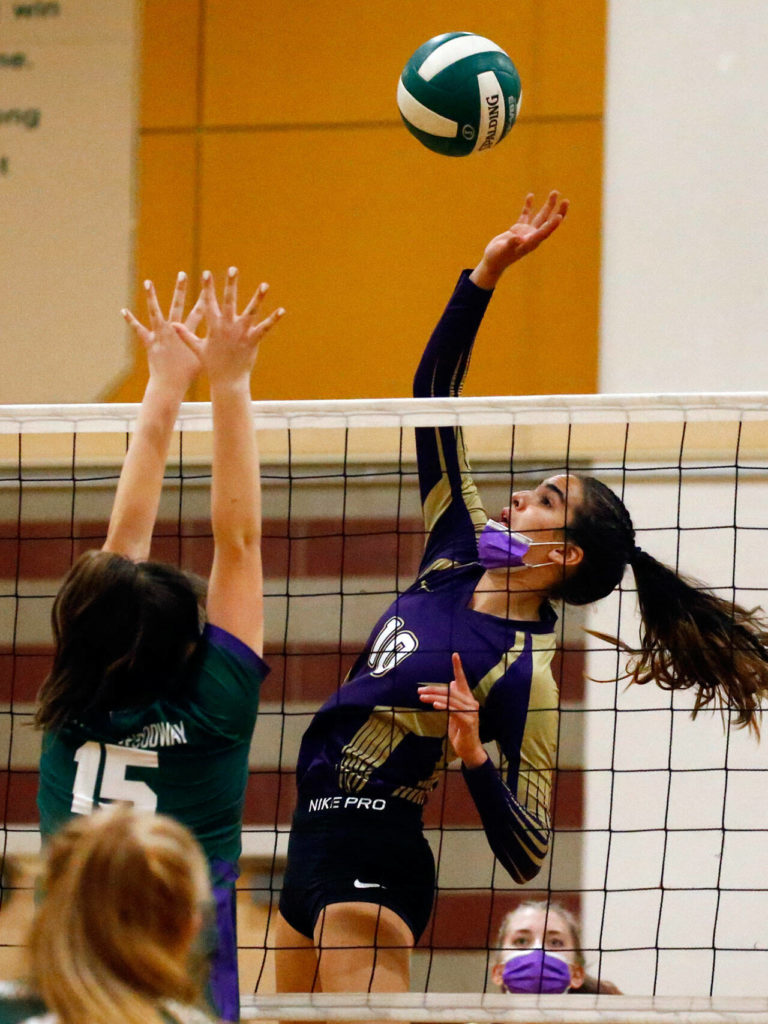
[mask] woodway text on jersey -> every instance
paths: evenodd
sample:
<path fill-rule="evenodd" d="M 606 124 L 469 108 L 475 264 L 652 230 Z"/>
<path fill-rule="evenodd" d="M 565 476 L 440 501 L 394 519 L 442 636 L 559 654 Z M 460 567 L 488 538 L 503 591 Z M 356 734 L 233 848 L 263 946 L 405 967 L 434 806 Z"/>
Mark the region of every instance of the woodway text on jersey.
<path fill-rule="evenodd" d="M 144 726 L 141 731 L 118 741 L 118 745 L 146 749 L 150 748 L 171 746 L 188 743 L 183 722 L 179 721 L 175 723 L 167 722 L 152 723 Z"/>

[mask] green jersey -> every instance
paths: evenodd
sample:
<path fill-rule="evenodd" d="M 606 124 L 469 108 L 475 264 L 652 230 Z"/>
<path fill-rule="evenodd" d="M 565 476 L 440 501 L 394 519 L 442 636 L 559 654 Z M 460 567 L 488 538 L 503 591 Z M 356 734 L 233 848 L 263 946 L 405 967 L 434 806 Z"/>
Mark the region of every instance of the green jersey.
<path fill-rule="evenodd" d="M 46 839 L 74 814 L 85 814 L 114 801 L 126 801 L 138 808 L 170 815 L 188 827 L 199 840 L 211 865 L 214 884 L 225 865 L 236 865 L 241 849 L 242 812 L 248 775 L 248 754 L 258 708 L 260 683 L 269 670 L 260 657 L 236 637 L 210 624 L 204 630 L 202 659 L 183 696 L 138 708 L 71 718 L 62 728 L 44 735 L 38 798 L 41 832 Z"/>
<path fill-rule="evenodd" d="M 257 715 L 260 685 L 268 670 L 262 659 L 239 639 L 219 627 L 206 625 L 199 664 L 181 695 L 138 708 L 72 717 L 60 728 L 44 735 L 38 796 L 41 833 L 45 840 L 75 814 L 87 814 L 114 801 L 126 801 L 138 809 L 170 815 L 193 831 L 208 859 L 216 909 L 216 936 L 210 974 L 212 1000 L 220 1017 L 229 1020 L 239 1020 L 235 895 L 250 744 Z"/>

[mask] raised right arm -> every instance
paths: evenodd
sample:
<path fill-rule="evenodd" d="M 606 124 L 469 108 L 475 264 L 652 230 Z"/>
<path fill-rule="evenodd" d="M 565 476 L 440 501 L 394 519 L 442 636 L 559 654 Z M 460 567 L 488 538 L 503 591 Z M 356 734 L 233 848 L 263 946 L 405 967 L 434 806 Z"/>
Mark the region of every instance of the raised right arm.
<path fill-rule="evenodd" d="M 424 573 L 444 565 L 472 561 L 477 558 L 475 536 L 483 527 L 487 518 L 473 481 L 461 429 L 449 426 L 416 428 L 415 435 L 421 501 L 427 539 L 420 572 Z M 460 394 L 468 368 L 473 344 L 491 295 L 471 282 L 468 271 L 464 271 L 427 345 L 414 378 L 414 397 L 455 397 Z"/>
<path fill-rule="evenodd" d="M 178 333 L 197 354 L 207 371 L 210 384 L 214 426 L 211 512 L 214 552 L 206 605 L 209 622 L 231 633 L 260 655 L 263 651 L 263 585 L 261 551 L 261 497 L 257 446 L 251 408 L 250 378 L 261 338 L 284 313 L 280 308 L 258 324 L 254 320 L 267 286 L 261 286 L 241 314 L 237 314 L 237 270 L 230 268 L 219 308 L 211 273 L 204 274 L 203 299 L 208 332 L 204 341 L 177 324 Z"/>
<path fill-rule="evenodd" d="M 534 250 L 555 231 L 567 213 L 568 203 L 554 190 L 538 212 L 532 213 L 533 196 L 528 194 L 517 222 L 489 242 L 480 261 L 472 272 L 464 271 L 442 316 L 430 338 L 415 375 L 413 392 L 415 397 L 459 396 L 468 368 L 474 341 L 494 288 L 504 272 L 510 265 Z M 426 573 L 433 567 L 474 560 L 476 556 L 476 536 L 488 520 L 473 482 L 461 429 L 449 427 L 415 429 L 421 499 L 427 537 L 420 573 Z"/>

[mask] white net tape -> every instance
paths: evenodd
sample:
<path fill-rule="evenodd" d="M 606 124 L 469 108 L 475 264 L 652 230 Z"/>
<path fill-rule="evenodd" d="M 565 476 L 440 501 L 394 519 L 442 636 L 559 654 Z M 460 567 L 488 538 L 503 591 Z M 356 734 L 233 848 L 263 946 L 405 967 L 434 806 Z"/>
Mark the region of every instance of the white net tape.
<path fill-rule="evenodd" d="M 561 395 L 526 397 L 486 397 L 411 399 L 404 398 L 325 401 L 253 402 L 255 424 L 258 429 L 373 427 L 468 424 L 540 424 L 618 422 L 759 420 L 768 418 L 768 392 L 744 393 L 700 393 L 621 395 Z M 138 412 L 139 404 L 71 405 L 11 405 L 0 407 L 0 433 L 99 432 L 113 432 L 132 428 Z M 180 429 L 208 432 L 212 426 L 210 403 L 184 403 L 177 421 Z"/>
<path fill-rule="evenodd" d="M 278 1016 L 285 1020 L 314 1021 L 328 1020 L 355 1021 L 391 1020 L 448 1024 L 580 1024 L 764 1024 L 768 1018 L 768 998 L 745 998 L 715 999 L 682 997 L 644 998 L 625 996 L 555 995 L 492 995 L 480 996 L 445 994 L 423 995 L 347 994 L 334 993 L 311 995 L 297 994 L 244 998 L 241 1008 L 243 1019 L 272 1019 Z"/>

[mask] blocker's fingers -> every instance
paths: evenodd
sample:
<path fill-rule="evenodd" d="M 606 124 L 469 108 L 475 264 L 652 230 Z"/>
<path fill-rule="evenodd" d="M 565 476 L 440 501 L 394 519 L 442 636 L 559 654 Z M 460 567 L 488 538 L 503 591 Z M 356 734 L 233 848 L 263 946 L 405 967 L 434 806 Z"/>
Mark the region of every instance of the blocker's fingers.
<path fill-rule="evenodd" d="M 262 282 L 257 290 L 246 305 L 242 313 L 243 316 L 251 316 L 255 314 L 261 302 L 269 287 L 269 286 L 266 282 Z"/>
<path fill-rule="evenodd" d="M 418 695 L 421 702 L 430 704 L 436 710 L 447 710 L 449 701 L 449 691 L 448 684 L 430 684 L 418 686 Z"/>
<path fill-rule="evenodd" d="M 216 295 L 213 276 L 210 271 L 206 270 L 202 274 L 202 281 L 201 298 L 203 305 L 205 315 L 209 318 L 216 317 L 221 315 Z"/>
<path fill-rule="evenodd" d="M 204 303 L 202 293 L 201 293 L 184 321 L 184 323 L 189 330 L 194 332 L 202 320 L 204 315 Z"/>
<path fill-rule="evenodd" d="M 237 296 L 237 283 L 238 271 L 236 267 L 230 266 L 228 269 L 223 292 L 222 311 L 223 315 L 233 318 L 236 316 Z"/>
<path fill-rule="evenodd" d="M 175 322 L 171 325 L 180 339 L 199 357 L 201 357 L 204 349 L 204 342 L 194 334 L 185 324 Z"/>
<path fill-rule="evenodd" d="M 160 307 L 153 282 L 148 279 L 144 281 L 144 287 L 150 322 L 150 326 L 153 330 L 165 321 Z"/>
<path fill-rule="evenodd" d="M 186 297 L 188 279 L 186 274 L 181 270 L 177 276 L 169 314 L 169 320 L 174 321 L 179 321 L 183 319 L 183 314 Z"/>
<path fill-rule="evenodd" d="M 285 314 L 285 308 L 279 307 L 268 317 L 253 327 L 249 328 L 247 335 L 249 339 L 259 338 L 269 331 Z"/>
<path fill-rule="evenodd" d="M 149 333 L 144 326 L 134 315 L 131 311 L 126 308 L 121 310 L 121 314 L 124 319 L 139 336 L 144 340 Z"/>

